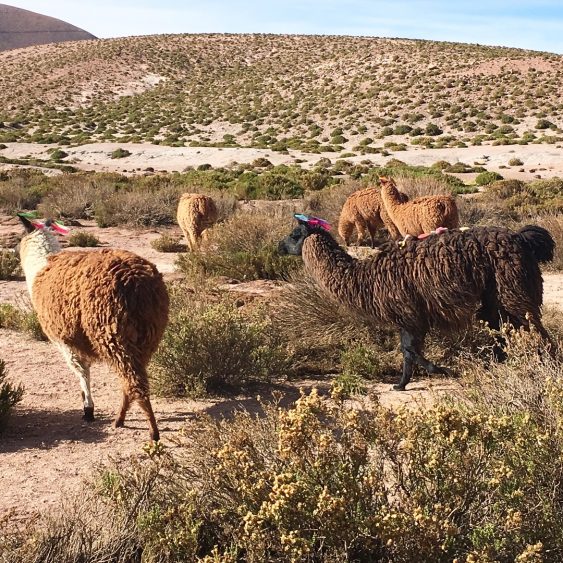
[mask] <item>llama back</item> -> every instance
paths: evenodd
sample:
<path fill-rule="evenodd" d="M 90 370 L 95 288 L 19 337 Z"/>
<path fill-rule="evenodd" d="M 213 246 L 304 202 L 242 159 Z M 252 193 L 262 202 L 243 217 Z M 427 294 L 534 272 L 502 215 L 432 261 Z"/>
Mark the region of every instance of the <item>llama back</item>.
<path fill-rule="evenodd" d="M 437 225 L 439 226 L 446 227 L 450 229 L 455 229 L 459 227 L 459 212 L 454 198 L 450 196 L 437 196 L 436 202 L 438 214 L 442 217 L 442 225 Z"/>
<path fill-rule="evenodd" d="M 37 275 L 33 287 L 33 303 L 44 331 L 51 340 L 60 341 L 77 349 L 87 356 L 108 359 L 117 348 L 141 355 L 141 359 L 150 357 L 158 345 L 167 323 L 169 302 L 167 291 L 161 275 L 152 263 L 128 251 L 106 249 L 93 252 L 80 251 L 62 253 L 50 256 L 46 267 Z"/>
<path fill-rule="evenodd" d="M 352 193 L 348 198 L 343 206 L 339 220 L 339 226 L 338 230 L 340 235 L 345 241 L 349 240 L 356 225 L 360 224 L 373 229 L 388 228 L 393 237 L 396 230 L 383 206 L 379 189 L 375 187 L 371 187 Z M 408 199 L 404 193 L 400 195 L 406 199 Z"/>
<path fill-rule="evenodd" d="M 183 224 L 190 225 L 197 223 L 203 228 L 208 228 L 214 224 L 217 220 L 218 214 L 216 206 L 212 198 L 203 194 L 194 194 L 189 193 L 181 195 L 177 215 L 179 225 Z"/>

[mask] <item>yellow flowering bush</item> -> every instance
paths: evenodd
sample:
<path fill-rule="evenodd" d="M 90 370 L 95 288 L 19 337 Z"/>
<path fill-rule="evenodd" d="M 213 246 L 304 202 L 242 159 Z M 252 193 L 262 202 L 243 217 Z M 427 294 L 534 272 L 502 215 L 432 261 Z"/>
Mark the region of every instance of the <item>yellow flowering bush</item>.
<path fill-rule="evenodd" d="M 257 414 L 241 411 L 222 421 L 204 417 L 189 424 L 173 448 L 150 450 L 145 460 L 101 474 L 91 501 L 81 497 L 77 512 L 66 511 L 65 519 L 32 536 L 34 548 L 11 548 L 12 561 L 101 560 L 111 552 L 115 561 L 292 562 L 380 561 L 385 562 L 559 562 L 563 553 L 563 389 L 560 384 L 561 360 L 536 352 L 534 336 L 511 335 L 508 363 L 472 366 L 476 382 L 457 400 L 446 398 L 425 407 L 387 409 L 374 400 L 366 411 L 314 391 L 300 396 L 290 408 L 282 408 L 281 401 L 263 404 Z"/>

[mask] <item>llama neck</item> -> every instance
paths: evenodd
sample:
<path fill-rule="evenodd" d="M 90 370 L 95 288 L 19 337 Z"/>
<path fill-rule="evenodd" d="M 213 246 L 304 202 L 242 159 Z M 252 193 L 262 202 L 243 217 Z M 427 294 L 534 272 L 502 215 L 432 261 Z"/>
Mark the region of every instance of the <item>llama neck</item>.
<path fill-rule="evenodd" d="M 49 255 L 59 252 L 61 248 L 55 235 L 47 231 L 35 231 L 22 239 L 20 253 L 22 268 L 24 272 L 29 293 L 33 298 L 33 284 L 37 275 L 47 264 Z"/>
<path fill-rule="evenodd" d="M 353 282 L 358 265 L 358 261 L 342 250 L 328 233 L 318 232 L 309 236 L 304 242 L 302 254 L 305 265 L 322 288 L 337 300 L 353 307 L 361 307 L 361 303 L 356 303 L 356 296 L 351 294 L 349 290 Z"/>
<path fill-rule="evenodd" d="M 384 204 L 388 211 L 392 211 L 391 212 L 402 204 L 402 200 L 399 191 L 393 183 L 382 183 L 381 190 L 382 199 Z"/>

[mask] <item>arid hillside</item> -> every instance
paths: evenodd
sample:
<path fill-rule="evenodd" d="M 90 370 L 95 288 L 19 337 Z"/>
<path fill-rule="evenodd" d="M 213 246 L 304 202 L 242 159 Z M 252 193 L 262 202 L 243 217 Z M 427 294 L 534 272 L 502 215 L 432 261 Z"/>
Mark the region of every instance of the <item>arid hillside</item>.
<path fill-rule="evenodd" d="M 12 6 L 0 4 L 0 51 L 23 48 L 35 45 L 95 39 L 93 35 L 83 30 L 61 20 Z"/>
<path fill-rule="evenodd" d="M 271 35 L 160 35 L 46 45 L 0 54 L 0 141 L 78 144 L 95 141 L 148 142 L 176 146 L 250 146 L 282 151 L 291 148 L 314 152 L 352 152 L 360 154 L 402 150 L 411 145 L 427 147 L 460 147 L 485 143 L 502 144 L 557 143 L 563 140 L 563 58 L 558 55 L 506 48 L 430 41 L 357 37 Z"/>

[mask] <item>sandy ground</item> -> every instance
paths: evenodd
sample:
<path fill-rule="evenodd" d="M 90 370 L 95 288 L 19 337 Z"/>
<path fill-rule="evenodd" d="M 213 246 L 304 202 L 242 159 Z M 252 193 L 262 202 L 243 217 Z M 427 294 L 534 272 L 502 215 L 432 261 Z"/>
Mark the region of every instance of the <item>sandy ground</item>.
<path fill-rule="evenodd" d="M 24 399 L 16 409 L 9 426 L 0 439 L 0 516 L 11 511 L 16 519 L 25 519 L 33 512 L 56 506 L 63 493 L 79 489 L 81 481 L 90 474 L 93 466 L 132 455 L 143 455 L 142 447 L 148 439 L 147 424 L 138 408 L 133 408 L 123 429 L 113 430 L 111 423 L 120 402 L 119 381 L 105 366 L 94 366 L 92 374 L 93 393 L 98 420 L 91 424 L 83 423 L 79 387 L 60 355 L 50 344 L 35 341 L 21 334 L 0 329 L 0 355 L 6 362 L 11 380 L 25 385 Z M 141 144 L 105 143 L 66 148 L 69 163 L 86 170 L 113 171 L 138 174 L 150 167 L 156 171 L 183 171 L 186 167 L 207 163 L 215 167 L 228 165 L 234 162 L 250 162 L 259 157 L 267 157 L 273 164 L 290 163 L 303 158 L 305 166 L 312 166 L 322 155 L 334 161 L 338 158 L 334 153 L 315 155 L 293 151 L 286 155 L 267 150 L 234 148 L 180 148 Z M 460 149 L 412 149 L 392 155 L 410 164 L 429 165 L 439 160 L 472 164 L 477 162 L 508 177 L 530 179 L 539 174 L 543 177 L 563 176 L 563 148 L 551 145 L 529 145 L 525 146 L 485 146 Z M 170 437 L 200 411 L 219 417 L 237 408 L 257 408 L 256 395 L 201 401 L 153 399 L 153 403 L 164 443 L 170 445 Z M 132 250 L 154 262 L 167 279 L 173 278 L 176 255 L 158 253 L 149 244 L 163 232 L 150 229 L 134 231 L 120 228 L 101 229 L 86 221 L 83 228 L 94 234 L 107 246 Z M 401 394 L 391 391 L 389 382 L 374 385 L 374 390 L 386 405 L 427 399 L 433 395 L 456 387 L 455 381 L 442 379 L 415 381 L 407 392 Z M 1 155 L 10 158 L 36 157 L 47 159 L 50 145 L 8 143 Z M 545 303 L 563 308 L 563 274 L 545 274 Z M 27 300 L 25 281 L 0 281 L 0 303 L 21 303 Z M 280 387 L 289 403 L 299 396 L 299 387 L 328 386 L 328 381 L 306 382 L 285 384 Z M 21 232 L 16 220 L 0 217 L 0 239 Z M 109 155 L 118 147 L 130 150 L 132 156 L 113 161 Z M 264 285 L 240 284 L 238 291 L 259 292 L 269 290 Z M 389 159 L 376 155 L 349 158 L 354 162 L 368 158 L 377 164 L 383 164 Z M 513 157 L 521 158 L 524 166 L 501 169 Z M 272 388 L 256 391 L 264 398 Z"/>
<path fill-rule="evenodd" d="M 234 162 L 250 163 L 259 157 L 266 157 L 274 164 L 292 164 L 297 159 L 303 160 L 302 166 L 311 166 L 322 157 L 330 158 L 333 162 L 339 158 L 335 153 L 313 154 L 290 150 L 287 155 L 265 149 L 244 148 L 188 147 L 169 147 L 149 144 L 111 143 L 96 143 L 63 149 L 70 155 L 64 161 L 84 170 L 107 171 L 136 174 L 150 168 L 156 171 L 183 171 L 188 167 L 207 163 L 215 167 L 228 166 Z M 479 163 L 491 171 L 497 171 L 505 177 L 527 180 L 540 176 L 544 178 L 563 175 L 563 145 L 531 144 L 529 145 L 497 146 L 487 145 L 461 148 L 427 149 L 419 147 L 409 147 L 407 151 L 396 152 L 391 156 L 413 165 L 430 165 L 442 159 L 452 163 L 461 162 L 471 165 Z M 30 156 L 48 160 L 49 156 L 48 149 L 53 149 L 54 145 L 26 143 L 6 143 L 7 147 L 0 154 L 8 158 L 24 158 Z M 379 155 L 353 156 L 347 159 L 356 163 L 367 158 L 378 165 L 383 164 L 390 158 Z M 110 154 L 119 147 L 132 152 L 131 156 L 119 159 L 111 159 Z M 518 158 L 524 162 L 522 166 L 503 168 L 511 158 Z M 0 169 L 11 166 L 0 164 Z"/>
<path fill-rule="evenodd" d="M 83 422 L 79 386 L 60 355 L 49 343 L 37 342 L 24 335 L 0 329 L 0 355 L 6 362 L 10 378 L 15 382 L 23 383 L 25 390 L 23 401 L 18 405 L 7 429 L 0 438 L 0 517 L 11 511 L 14 521 L 27 519 L 30 514 L 48 507 L 55 507 L 65 492 L 78 490 L 83 479 L 91 474 L 92 467 L 110 460 L 144 455 L 141 448 L 148 441 L 148 426 L 140 410 L 134 407 L 127 418 L 125 428 L 116 430 L 110 425 L 120 402 L 120 387 L 116 376 L 105 366 L 94 366 L 92 373 L 93 394 L 96 407 L 97 421 L 91 424 Z M 256 394 L 202 401 L 152 399 L 164 444 L 171 446 L 170 437 L 199 412 L 219 417 L 239 408 L 258 409 L 257 396 L 267 397 L 273 388 L 257 389 Z M 150 248 L 150 241 L 159 236 L 155 230 L 133 231 L 118 228 L 100 229 L 89 223 L 84 230 L 95 233 L 107 246 L 131 249 L 155 262 L 166 277 L 174 276 L 175 254 L 161 254 Z M 444 379 L 424 379 L 415 381 L 405 393 L 392 392 L 389 382 L 374 384 L 373 391 L 379 395 L 383 404 L 393 405 L 421 400 L 426 401 L 435 394 L 456 388 L 455 381 Z M 545 279 L 545 302 L 563 308 L 563 274 L 546 274 Z M 25 281 L 0 281 L 0 302 L 17 303 L 26 298 Z M 326 389 L 330 383 L 325 380 L 283 384 L 278 387 L 288 404 L 299 396 L 299 388 L 319 387 Z M 11 217 L 0 221 L 0 236 L 19 232 L 19 227 Z M 265 284 L 240 284 L 237 290 L 245 292 L 261 292 L 268 289 Z"/>
<path fill-rule="evenodd" d="M 82 410 L 79 386 L 58 351 L 49 343 L 35 341 L 23 334 L 0 329 L 0 357 L 5 360 L 11 381 L 24 384 L 25 390 L 23 401 L 16 407 L 8 427 L 0 438 L 0 518 L 9 512 L 14 521 L 27 519 L 33 513 L 58 505 L 62 495 L 79 489 L 84 478 L 92 474 L 92 467 L 114 460 L 143 455 L 142 446 L 148 442 L 148 426 L 140 410 L 134 406 L 126 419 L 126 428 L 115 430 L 111 424 L 120 403 L 120 386 L 117 377 L 104 365 L 95 365 L 92 370 L 92 386 L 97 419 L 93 424 L 81 420 Z M 289 383 L 257 389 L 255 394 L 202 401 L 153 399 L 153 404 L 164 444 L 173 447 L 169 438 L 199 412 L 221 417 L 239 408 L 258 409 L 257 395 L 266 398 L 274 389 L 281 392 L 287 405 L 298 398 L 300 390 L 316 386 L 326 390 L 330 382 L 323 380 Z M 117 228 L 100 229 L 90 224 L 84 230 L 95 233 L 107 246 L 131 249 L 153 261 L 167 278 L 174 276 L 175 254 L 159 254 L 150 247 L 150 241 L 159 236 L 155 230 L 129 231 Z M 380 395 L 383 404 L 399 404 L 428 398 L 456 386 L 455 382 L 444 379 L 414 381 L 407 393 L 396 393 L 391 390 L 391 381 L 374 385 L 373 391 Z M 24 280 L 0 281 L 0 303 L 20 303 L 28 298 Z M 268 283 L 237 284 L 236 291 L 260 293 L 269 290 Z M 11 217 L 0 221 L 0 236 L 21 231 Z"/>

